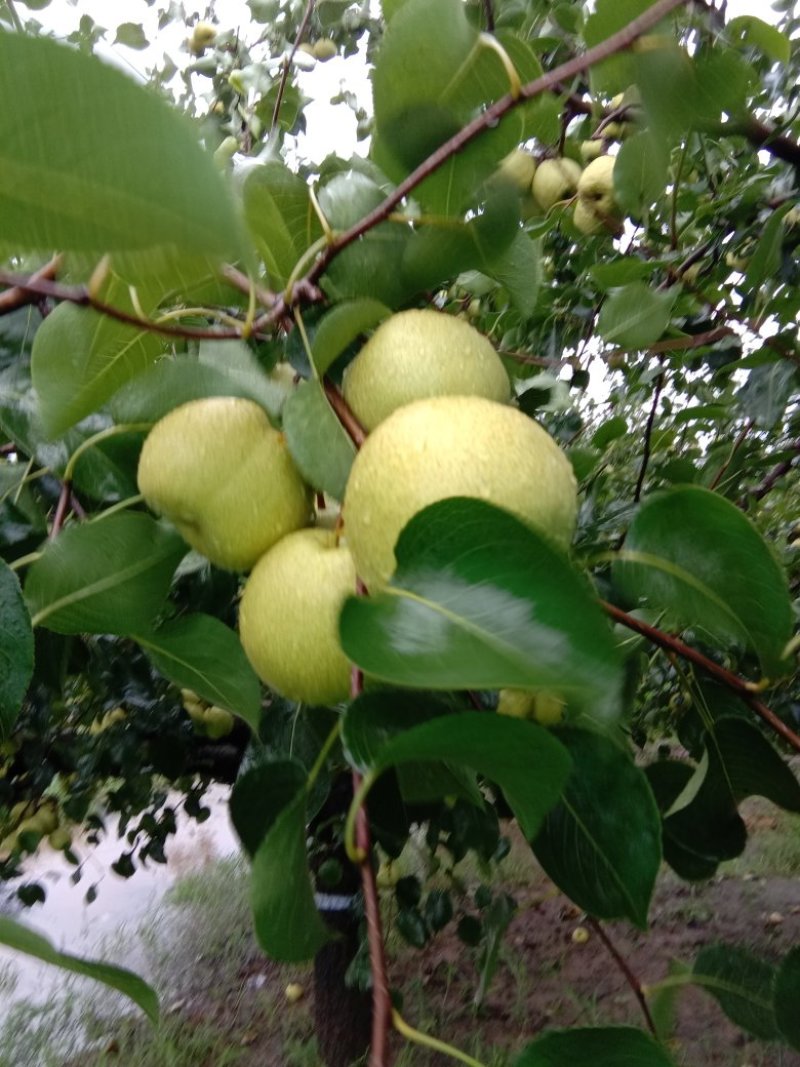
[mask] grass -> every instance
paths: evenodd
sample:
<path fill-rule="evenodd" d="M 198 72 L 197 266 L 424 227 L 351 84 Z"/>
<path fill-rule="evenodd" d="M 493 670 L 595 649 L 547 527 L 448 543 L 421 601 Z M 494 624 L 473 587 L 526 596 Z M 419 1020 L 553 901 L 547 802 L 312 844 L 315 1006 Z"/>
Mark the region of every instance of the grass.
<path fill-rule="evenodd" d="M 733 877 L 797 877 L 800 873 L 800 816 L 782 811 L 761 798 L 751 798 L 741 805 L 741 812 L 750 829 L 746 849 L 740 857 L 721 866 L 719 871 Z"/>

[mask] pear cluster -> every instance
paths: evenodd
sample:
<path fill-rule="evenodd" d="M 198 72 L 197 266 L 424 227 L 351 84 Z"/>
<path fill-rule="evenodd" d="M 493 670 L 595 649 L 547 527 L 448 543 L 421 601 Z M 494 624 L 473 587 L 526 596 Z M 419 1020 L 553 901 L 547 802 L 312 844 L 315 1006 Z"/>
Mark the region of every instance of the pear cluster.
<path fill-rule="evenodd" d="M 476 497 L 503 508 L 565 548 L 572 538 L 577 512 L 576 483 L 570 463 L 553 438 L 510 403 L 511 387 L 503 362 L 489 341 L 464 320 L 431 309 L 398 312 L 379 326 L 345 371 L 342 390 L 356 417 L 370 432 L 353 464 L 335 527 L 313 524 L 312 493 L 295 466 L 284 439 L 255 402 L 239 398 L 215 397 L 191 401 L 173 410 L 155 425 L 142 448 L 138 473 L 139 487 L 148 505 L 172 522 L 189 544 L 221 568 L 249 572 L 240 602 L 239 631 L 244 651 L 262 681 L 286 697 L 312 705 L 331 705 L 349 696 L 351 667 L 339 643 L 338 620 L 344 600 L 355 591 L 358 578 L 375 593 L 389 581 L 396 567 L 395 544 L 405 524 L 425 506 L 452 496 Z M 209 721 L 211 709 L 186 691 L 184 703 L 205 732 L 219 736 L 231 723 Z"/>

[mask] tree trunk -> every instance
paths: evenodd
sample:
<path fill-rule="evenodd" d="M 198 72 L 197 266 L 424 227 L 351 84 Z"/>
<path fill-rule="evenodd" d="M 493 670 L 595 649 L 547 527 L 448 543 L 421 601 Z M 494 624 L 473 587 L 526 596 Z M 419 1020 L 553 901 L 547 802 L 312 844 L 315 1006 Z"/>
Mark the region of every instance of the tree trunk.
<path fill-rule="evenodd" d="M 369 993 L 348 987 L 345 982 L 346 972 L 359 948 L 359 918 L 350 907 L 346 910 L 321 911 L 326 923 L 339 935 L 317 953 L 314 963 L 315 995 L 315 1028 L 320 1056 L 327 1067 L 349 1067 L 363 1057 L 369 1048 L 371 1023 L 371 998 Z"/>

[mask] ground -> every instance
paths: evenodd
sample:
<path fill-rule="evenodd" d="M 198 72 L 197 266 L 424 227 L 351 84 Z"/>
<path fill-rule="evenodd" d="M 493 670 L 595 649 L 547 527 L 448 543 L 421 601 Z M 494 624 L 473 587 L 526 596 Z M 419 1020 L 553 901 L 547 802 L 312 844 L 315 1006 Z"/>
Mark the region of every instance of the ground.
<path fill-rule="evenodd" d="M 260 957 L 249 932 L 245 873 L 229 861 L 183 880 L 172 895 L 170 903 L 144 934 L 167 1014 L 167 1023 L 156 1039 L 140 1024 L 97 1022 L 90 1028 L 97 1052 L 93 1059 L 46 1058 L 40 1049 L 29 1060 L 0 1046 L 0 1067 L 111 1067 L 135 1062 L 140 1067 L 319 1067 L 312 1037 L 313 992 L 309 969 L 276 966 Z M 507 860 L 504 884 L 519 904 L 486 1002 L 477 1016 L 472 1005 L 477 976 L 468 953 L 448 927 L 421 953 L 390 942 L 391 981 L 402 996 L 404 1015 L 412 1025 L 461 1047 L 489 1067 L 508 1067 L 516 1050 L 544 1028 L 626 1022 L 641 1026 L 642 1014 L 630 987 L 599 938 L 538 867 L 519 838 Z M 772 960 L 800 941 L 800 818 L 780 814 L 762 802 L 753 802 L 747 815 L 752 835 L 746 854 L 709 883 L 689 887 L 664 870 L 652 905 L 650 930 L 644 934 L 623 923 L 606 924 L 607 933 L 641 982 L 652 986 L 667 976 L 673 960 L 691 962 L 703 946 L 719 941 L 739 943 Z M 697 989 L 683 989 L 678 999 L 675 1038 L 672 1045 L 677 1064 L 695 1067 L 792 1067 L 800 1064 L 799 1054 L 751 1040 L 727 1021 L 714 1000 Z M 439 1067 L 454 1061 L 397 1042 L 399 1067 Z M 288 982 L 301 983 L 305 996 L 289 1005 L 284 992 Z"/>

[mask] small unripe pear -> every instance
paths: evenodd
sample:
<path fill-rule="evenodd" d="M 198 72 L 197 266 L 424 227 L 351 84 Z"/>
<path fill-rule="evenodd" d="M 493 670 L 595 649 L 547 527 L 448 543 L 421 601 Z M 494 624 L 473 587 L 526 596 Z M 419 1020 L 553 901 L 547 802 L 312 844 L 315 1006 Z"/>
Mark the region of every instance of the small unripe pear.
<path fill-rule="evenodd" d="M 588 163 L 603 154 L 603 145 L 601 137 L 597 137 L 582 142 L 580 146 L 580 153 L 584 161 Z"/>
<path fill-rule="evenodd" d="M 194 27 L 189 43 L 189 48 L 192 53 L 196 55 L 202 55 L 206 47 L 213 43 L 217 35 L 216 27 L 210 23 L 203 21 L 199 21 Z"/>
<path fill-rule="evenodd" d="M 548 211 L 557 203 L 568 199 L 574 196 L 582 172 L 579 164 L 570 158 L 546 159 L 539 164 L 533 177 L 532 188 L 534 197 L 544 211 Z"/>
<path fill-rule="evenodd" d="M 326 62 L 338 54 L 337 44 L 332 40 L 327 38 L 321 38 L 313 44 L 312 53 L 315 58 L 321 62 Z"/>
<path fill-rule="evenodd" d="M 577 187 L 578 199 L 574 216 L 575 226 L 586 233 L 595 233 L 604 232 L 617 233 L 621 232 L 619 209 L 614 196 L 614 156 L 604 155 L 588 164 L 582 174 Z"/>
<path fill-rule="evenodd" d="M 203 722 L 207 736 L 213 740 L 217 740 L 228 735 L 232 732 L 235 723 L 234 716 L 228 711 L 216 705 L 212 705 L 205 709 L 203 716 Z"/>
<path fill-rule="evenodd" d="M 530 153 L 520 149 L 516 149 L 507 155 L 501 162 L 495 175 L 509 182 L 522 193 L 526 193 L 530 190 L 536 169 L 536 164 L 534 158 Z"/>

